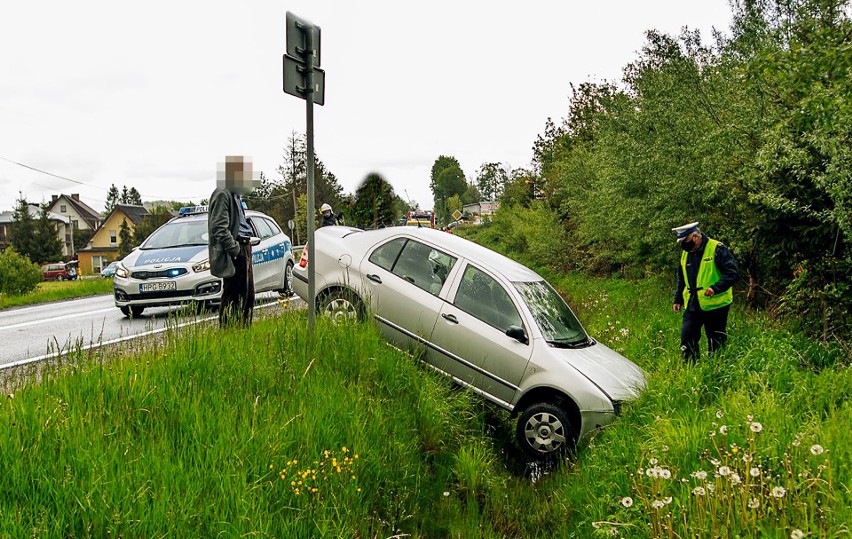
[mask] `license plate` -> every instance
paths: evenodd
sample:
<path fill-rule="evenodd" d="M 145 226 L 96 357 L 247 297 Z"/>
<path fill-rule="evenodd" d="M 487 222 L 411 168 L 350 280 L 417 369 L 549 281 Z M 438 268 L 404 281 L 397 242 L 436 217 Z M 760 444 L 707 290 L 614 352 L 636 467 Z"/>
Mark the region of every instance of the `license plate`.
<path fill-rule="evenodd" d="M 144 283 L 139 285 L 140 293 L 176 290 L 176 281 L 167 281 L 163 282 Z"/>

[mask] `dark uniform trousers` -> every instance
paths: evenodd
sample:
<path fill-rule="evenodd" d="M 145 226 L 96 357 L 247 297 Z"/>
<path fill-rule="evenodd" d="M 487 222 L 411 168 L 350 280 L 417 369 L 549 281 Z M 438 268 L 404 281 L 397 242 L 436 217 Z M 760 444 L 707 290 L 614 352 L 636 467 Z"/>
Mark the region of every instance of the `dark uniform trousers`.
<path fill-rule="evenodd" d="M 252 262 L 251 246 L 247 243 L 240 243 L 240 254 L 234 259 L 235 271 L 234 275 L 228 278 L 223 278 L 223 285 L 219 316 L 220 326 L 238 323 L 243 326 L 248 326 L 252 320 L 255 297 Z"/>
<path fill-rule="evenodd" d="M 703 326 L 708 340 L 708 353 L 711 355 L 725 344 L 727 337 L 726 327 L 730 305 L 713 310 L 705 311 L 699 309 L 688 309 L 684 311 L 681 335 L 681 348 L 684 358 L 693 361 L 697 360 L 699 356 L 699 342 Z"/>

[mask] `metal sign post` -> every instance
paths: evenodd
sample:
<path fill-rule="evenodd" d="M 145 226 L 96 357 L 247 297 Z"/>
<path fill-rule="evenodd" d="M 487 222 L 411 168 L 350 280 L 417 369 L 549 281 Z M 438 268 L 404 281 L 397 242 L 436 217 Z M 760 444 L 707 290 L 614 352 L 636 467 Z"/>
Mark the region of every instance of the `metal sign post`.
<path fill-rule="evenodd" d="M 283 88 L 284 92 L 306 100 L 307 175 L 307 197 L 308 291 L 308 321 L 309 335 L 313 335 L 315 323 L 315 244 L 314 240 L 315 226 L 315 204 L 314 183 L 315 167 L 313 129 L 313 106 L 315 102 L 319 105 L 324 105 L 325 73 L 320 68 L 320 28 L 287 11 L 286 16 L 286 53 L 283 59 Z"/>

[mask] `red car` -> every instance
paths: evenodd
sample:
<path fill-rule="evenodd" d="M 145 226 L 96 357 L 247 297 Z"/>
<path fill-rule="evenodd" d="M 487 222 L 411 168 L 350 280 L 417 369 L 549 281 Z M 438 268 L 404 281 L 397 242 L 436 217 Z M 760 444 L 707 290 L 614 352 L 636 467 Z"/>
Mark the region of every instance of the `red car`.
<path fill-rule="evenodd" d="M 56 281 L 72 280 L 76 278 L 76 271 L 72 268 L 68 268 L 65 263 L 52 263 L 41 266 L 43 280 L 47 281 L 58 280 Z"/>

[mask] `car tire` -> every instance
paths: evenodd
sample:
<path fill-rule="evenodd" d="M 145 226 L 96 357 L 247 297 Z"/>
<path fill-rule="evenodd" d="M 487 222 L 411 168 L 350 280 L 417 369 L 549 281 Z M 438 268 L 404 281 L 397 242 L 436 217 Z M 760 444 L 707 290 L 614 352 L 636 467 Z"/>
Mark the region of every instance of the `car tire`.
<path fill-rule="evenodd" d="M 363 304 L 357 294 L 347 289 L 335 289 L 322 295 L 318 302 L 318 310 L 321 315 L 327 317 L 335 323 L 356 322 L 363 319 Z"/>
<path fill-rule="evenodd" d="M 524 453 L 535 460 L 550 460 L 559 458 L 575 448 L 576 440 L 576 430 L 565 411 L 555 404 L 548 402 L 543 402 L 529 405 L 518 418 L 516 430 L 516 438 Z"/>
<path fill-rule="evenodd" d="M 284 273 L 284 284 L 283 288 L 276 290 L 281 298 L 287 298 L 291 297 L 294 293 L 293 286 L 293 263 L 287 262 Z"/>
<path fill-rule="evenodd" d="M 145 307 L 141 306 L 121 306 L 120 310 L 124 316 L 132 318 L 137 318 L 141 316 L 145 309 Z"/>
<path fill-rule="evenodd" d="M 57 277 L 57 281 L 63 281 L 64 279 L 65 278 L 61 275 L 58 275 Z"/>

